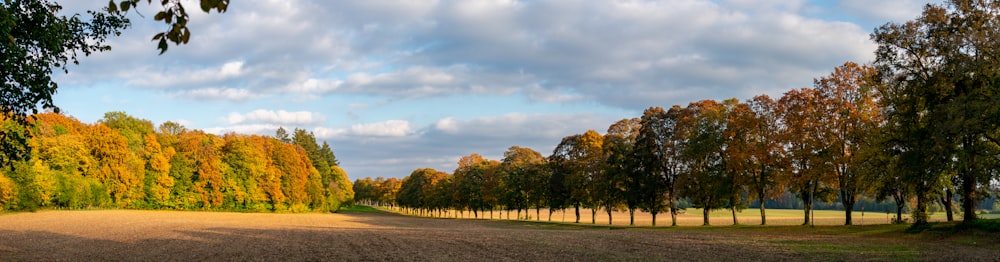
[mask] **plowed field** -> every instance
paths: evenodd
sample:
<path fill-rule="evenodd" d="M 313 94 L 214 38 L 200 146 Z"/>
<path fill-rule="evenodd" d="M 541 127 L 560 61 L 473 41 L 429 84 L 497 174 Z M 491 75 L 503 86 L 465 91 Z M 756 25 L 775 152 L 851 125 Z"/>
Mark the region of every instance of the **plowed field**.
<path fill-rule="evenodd" d="M 635 261 L 652 260 L 709 261 L 884 260 L 996 260 L 1000 253 L 995 244 L 960 243 L 953 241 L 934 241 L 892 233 L 861 231 L 855 233 L 800 227 L 636 228 L 570 225 L 526 222 L 419 218 L 388 214 L 355 213 L 343 214 L 270 214 L 162 211 L 105 210 L 101 211 L 49 211 L 0 215 L 0 261 L 101 261 L 214 261 L 227 260 L 248 261 L 503 261 Z"/>

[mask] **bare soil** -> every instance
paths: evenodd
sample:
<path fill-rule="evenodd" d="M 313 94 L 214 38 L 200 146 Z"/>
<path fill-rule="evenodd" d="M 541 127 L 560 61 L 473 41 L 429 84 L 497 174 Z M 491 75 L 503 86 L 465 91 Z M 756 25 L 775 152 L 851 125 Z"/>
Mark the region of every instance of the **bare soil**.
<path fill-rule="evenodd" d="M 844 234 L 803 233 L 799 230 L 766 230 L 758 228 L 716 230 L 710 229 L 637 229 L 617 227 L 583 226 L 528 222 L 421 218 L 389 214 L 356 213 L 346 214 L 278 214 L 160 211 L 103 210 L 99 211 L 49 211 L 0 215 L 0 261 L 304 261 L 643 261 L 793 261 L 816 260 L 969 260 L 996 261 L 1000 255 L 995 245 L 962 244 L 946 241 L 931 241 L 915 238 L 859 236 Z"/>

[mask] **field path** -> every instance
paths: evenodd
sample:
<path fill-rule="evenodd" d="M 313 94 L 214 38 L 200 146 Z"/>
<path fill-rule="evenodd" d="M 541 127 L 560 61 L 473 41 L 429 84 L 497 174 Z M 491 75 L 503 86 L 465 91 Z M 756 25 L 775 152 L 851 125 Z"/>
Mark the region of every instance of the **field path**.
<path fill-rule="evenodd" d="M 53 211 L 0 215 L 0 261 L 108 261 L 470 261 L 643 261 L 647 260 L 776 261 L 812 260 L 819 258 L 840 260 L 895 259 L 901 258 L 932 259 L 936 253 L 953 253 L 954 246 L 920 245 L 912 240 L 857 238 L 846 236 L 787 234 L 760 230 L 751 231 L 674 229 L 656 230 L 610 230 L 606 227 L 585 227 L 523 222 L 418 218 L 389 214 L 281 214 L 157 211 L 103 210 L 99 211 Z M 842 253 L 809 253 L 810 245 L 842 245 L 846 247 Z M 973 249 L 968 258 L 1000 257 L 1000 250 Z M 892 251 L 864 251 L 866 245 L 891 245 Z"/>

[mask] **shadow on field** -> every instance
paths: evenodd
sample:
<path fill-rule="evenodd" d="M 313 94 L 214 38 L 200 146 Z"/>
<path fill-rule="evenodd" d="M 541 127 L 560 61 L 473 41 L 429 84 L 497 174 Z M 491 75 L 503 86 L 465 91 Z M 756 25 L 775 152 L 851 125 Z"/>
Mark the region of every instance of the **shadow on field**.
<path fill-rule="evenodd" d="M 333 220 L 349 223 L 293 226 L 269 220 L 253 225 L 228 224 L 221 226 L 210 221 L 180 224 L 176 227 L 153 229 L 149 227 L 115 227 L 115 231 L 104 231 L 103 225 L 95 226 L 95 233 L 64 234 L 34 229 L 22 231 L 0 229 L 0 261 L 210 261 L 229 260 L 248 261 L 505 261 L 643 261 L 656 260 L 705 261 L 734 261 L 873 260 L 919 259 L 927 246 L 913 247 L 914 241 L 893 241 L 886 243 L 881 239 L 860 238 L 848 235 L 806 235 L 758 230 L 569 230 L 535 227 L 528 223 L 512 223 L 483 220 L 466 220 L 417 218 L 391 214 L 372 214 L 352 213 Z M 930 247 L 932 253 L 948 253 L 948 247 Z M 996 251 L 985 250 L 985 256 L 996 255 Z"/>

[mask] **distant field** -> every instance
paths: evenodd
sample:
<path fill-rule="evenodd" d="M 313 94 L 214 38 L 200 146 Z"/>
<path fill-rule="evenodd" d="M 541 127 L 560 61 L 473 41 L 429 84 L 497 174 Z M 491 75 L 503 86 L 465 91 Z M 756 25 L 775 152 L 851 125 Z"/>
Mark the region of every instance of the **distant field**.
<path fill-rule="evenodd" d="M 861 227 L 823 226 L 720 227 L 644 228 L 585 226 L 559 223 L 419 218 L 361 209 L 354 212 L 335 214 L 275 214 L 208 212 L 109 210 L 87 211 L 49 211 L 0 215 L 0 261 L 214 261 L 225 260 L 248 261 L 530 261 L 637 261 L 662 260 L 763 261 L 868 260 L 993 260 L 1000 256 L 1000 240 L 994 236 L 957 235 L 949 233 L 942 235 L 904 234 L 905 225 L 888 225 Z"/>
<path fill-rule="evenodd" d="M 776 209 L 766 209 L 767 225 L 801 225 L 804 220 L 804 210 Z M 853 224 L 858 225 L 889 224 L 896 213 L 888 214 L 881 212 L 863 212 L 855 211 L 853 215 Z M 814 214 L 814 225 L 843 225 L 845 221 L 845 211 L 827 210 L 815 210 Z M 683 211 L 677 216 L 679 226 L 699 226 L 703 224 L 702 210 L 691 208 Z M 759 225 L 761 220 L 759 209 L 746 209 L 741 212 L 737 212 L 737 221 L 743 225 Z M 732 215 L 729 210 L 715 210 L 710 213 L 710 223 L 714 226 L 720 226 L 733 225 Z M 576 220 L 573 208 L 554 212 L 551 221 L 572 223 Z M 636 226 L 652 226 L 652 214 L 636 211 L 635 216 Z M 627 212 L 612 212 L 612 225 L 629 225 L 629 217 Z M 492 218 L 489 212 L 480 215 L 479 219 L 507 219 L 507 212 L 494 211 Z M 657 226 L 670 226 L 670 213 L 662 213 L 657 215 Z M 596 224 L 607 225 L 609 220 L 606 211 L 598 210 L 596 217 Z M 462 214 L 452 211 L 443 213 L 443 217 L 473 218 L 473 214 L 467 211 Z M 580 209 L 581 216 L 580 223 L 587 224 L 592 223 L 590 209 Z M 931 215 L 931 221 L 946 221 L 946 213 L 936 213 Z M 540 213 L 540 221 L 549 221 L 549 211 L 543 209 Z M 526 215 L 530 216 L 530 220 L 536 220 L 536 211 L 532 209 L 526 213 L 521 213 L 522 219 Z M 1000 214 L 979 215 L 984 218 L 1000 218 Z M 509 213 L 512 220 L 517 216 L 517 211 Z M 909 219 L 910 215 L 904 212 L 904 219 Z M 960 220 L 961 214 L 956 214 L 954 218 Z"/>

